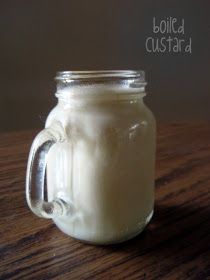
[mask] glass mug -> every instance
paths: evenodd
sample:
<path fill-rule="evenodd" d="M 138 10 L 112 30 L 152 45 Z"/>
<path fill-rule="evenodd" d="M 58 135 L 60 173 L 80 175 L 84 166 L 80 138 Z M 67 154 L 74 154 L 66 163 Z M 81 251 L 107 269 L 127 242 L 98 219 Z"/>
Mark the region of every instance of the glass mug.
<path fill-rule="evenodd" d="M 54 222 L 61 231 L 79 240 L 95 244 L 108 244 L 121 242 L 129 239 L 141 232 L 150 220 L 153 214 L 154 198 L 155 141 L 155 120 L 152 113 L 146 106 L 143 101 L 145 94 L 145 79 L 143 71 L 73 71 L 58 72 L 56 78 L 58 103 L 50 113 L 46 121 L 45 129 L 38 134 L 33 142 L 29 155 L 26 180 L 26 192 L 27 202 L 31 210 L 38 216 L 46 218 L 52 218 Z"/>

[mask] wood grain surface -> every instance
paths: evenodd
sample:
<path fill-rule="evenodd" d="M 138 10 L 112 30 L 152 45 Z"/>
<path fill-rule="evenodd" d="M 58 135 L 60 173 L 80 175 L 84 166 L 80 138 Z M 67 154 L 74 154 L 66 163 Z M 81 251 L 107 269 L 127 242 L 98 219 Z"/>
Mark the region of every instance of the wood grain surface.
<path fill-rule="evenodd" d="M 188 279 L 193 280 L 210 279 L 210 144 L 210 125 L 206 123 L 172 123 L 158 126 L 156 178 L 156 203 L 154 216 L 150 224 L 144 232 L 137 237 L 125 243 L 109 246 L 94 246 L 81 243 L 65 235 L 57 229 L 55 225 L 49 220 L 40 219 L 32 214 L 27 207 L 25 199 L 25 172 L 28 153 L 31 142 L 37 131 L 14 132 L 0 135 L 0 264 L 0 279 L 124 279 Z"/>

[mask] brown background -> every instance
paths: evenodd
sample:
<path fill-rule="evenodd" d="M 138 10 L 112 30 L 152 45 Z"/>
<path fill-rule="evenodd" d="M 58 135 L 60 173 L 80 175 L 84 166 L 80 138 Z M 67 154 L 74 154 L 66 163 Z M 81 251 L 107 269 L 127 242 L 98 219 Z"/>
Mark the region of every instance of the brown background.
<path fill-rule="evenodd" d="M 1 82 L 0 105 L 0 131 L 38 127 L 43 127 L 46 116 L 57 100 L 54 98 L 55 86 L 53 78 L 58 70 L 110 69 L 142 69 L 146 71 L 149 84 L 147 88 L 148 94 L 146 101 L 155 114 L 158 120 L 170 121 L 175 120 L 210 120 L 210 54 L 210 24 L 209 15 L 210 5 L 208 0 L 179 1 L 125 0 L 91 0 L 87 1 L 75 0 L 68 1 L 60 0 L 25 0 L 13 1 L 0 1 L 0 78 Z M 145 39 L 152 35 L 152 20 L 154 16 L 159 19 L 171 16 L 185 19 L 185 33 L 184 38 L 192 37 L 192 54 L 148 54 L 145 49 Z"/>

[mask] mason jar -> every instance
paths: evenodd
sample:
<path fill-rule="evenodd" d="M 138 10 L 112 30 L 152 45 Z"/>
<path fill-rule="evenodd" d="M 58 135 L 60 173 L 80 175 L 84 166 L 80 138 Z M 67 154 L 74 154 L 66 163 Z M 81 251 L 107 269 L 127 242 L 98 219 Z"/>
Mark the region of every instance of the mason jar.
<path fill-rule="evenodd" d="M 51 218 L 60 230 L 74 238 L 94 244 L 106 244 L 122 242 L 135 236 L 143 230 L 152 217 L 154 202 L 155 139 L 156 130 L 154 116 L 142 100 L 145 95 L 145 75 L 143 71 L 136 71 L 124 70 L 122 71 L 72 71 L 58 72 L 56 77 L 57 85 L 56 95 L 58 102 L 47 118 L 45 128 L 36 137 L 32 145 L 28 162 L 26 185 L 26 194 L 28 205 L 36 215 L 46 218 Z"/>

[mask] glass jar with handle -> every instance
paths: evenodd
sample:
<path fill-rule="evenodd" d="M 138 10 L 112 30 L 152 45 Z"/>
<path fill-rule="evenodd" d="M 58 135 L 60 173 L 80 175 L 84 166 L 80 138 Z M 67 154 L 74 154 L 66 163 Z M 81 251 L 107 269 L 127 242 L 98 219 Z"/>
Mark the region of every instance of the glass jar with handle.
<path fill-rule="evenodd" d="M 28 204 L 31 210 L 38 216 L 46 218 L 52 218 L 61 231 L 79 240 L 96 244 L 107 244 L 121 242 L 131 238 L 141 232 L 152 217 L 154 202 L 155 137 L 155 120 L 151 112 L 144 103 L 143 98 L 145 94 L 145 79 L 143 71 L 121 70 L 123 71 L 71 71 L 59 72 L 56 77 L 57 85 L 56 95 L 58 102 L 47 118 L 45 129 L 38 134 L 33 142 L 29 156 L 26 180 L 26 195 Z"/>

